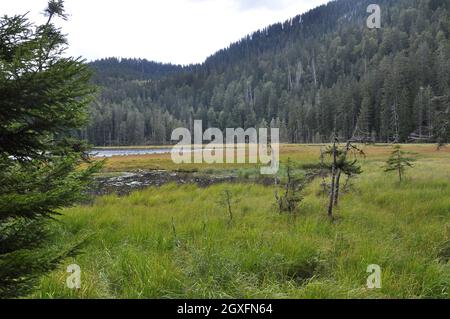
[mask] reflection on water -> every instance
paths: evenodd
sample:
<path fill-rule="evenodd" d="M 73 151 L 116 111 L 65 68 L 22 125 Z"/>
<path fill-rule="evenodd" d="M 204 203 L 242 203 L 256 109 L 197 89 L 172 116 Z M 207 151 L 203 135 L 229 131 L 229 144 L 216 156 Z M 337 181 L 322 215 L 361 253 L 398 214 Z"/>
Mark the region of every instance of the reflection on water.
<path fill-rule="evenodd" d="M 149 148 L 150 149 L 93 149 L 91 153 L 90 152 L 91 156 L 96 157 L 103 157 L 105 158 L 115 156 L 121 156 L 138 155 L 155 154 L 159 154 L 170 153 L 171 149 L 167 148 L 157 148 L 153 149 Z"/>
<path fill-rule="evenodd" d="M 90 153 L 91 156 L 96 157 L 100 157 L 106 158 L 116 156 L 142 155 L 153 154 L 166 154 L 171 152 L 173 150 L 170 148 L 150 148 L 142 149 L 144 148 L 136 149 L 131 148 L 127 149 L 104 149 L 106 148 L 98 149 L 94 149 Z M 185 146 L 183 152 L 195 152 L 193 153 L 204 151 L 216 152 L 223 153 L 227 147 L 226 145 L 217 145 L 216 148 L 206 147 L 200 148 L 193 147 L 189 150 L 190 146 Z M 233 145 L 231 147 L 235 148 L 236 151 L 241 150 L 245 150 L 246 148 Z"/>

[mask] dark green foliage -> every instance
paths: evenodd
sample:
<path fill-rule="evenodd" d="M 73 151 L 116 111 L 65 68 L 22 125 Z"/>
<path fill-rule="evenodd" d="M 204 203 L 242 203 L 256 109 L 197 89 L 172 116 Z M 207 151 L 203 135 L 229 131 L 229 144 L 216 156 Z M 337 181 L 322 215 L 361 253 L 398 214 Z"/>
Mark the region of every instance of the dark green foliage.
<path fill-rule="evenodd" d="M 401 146 L 400 145 L 396 145 L 395 144 L 394 149 L 386 163 L 385 172 L 388 172 L 395 171 L 398 173 L 399 181 L 402 182 L 406 167 L 413 167 L 413 163 L 417 159 L 415 159 L 411 157 L 405 157 L 405 155 L 410 154 L 412 154 L 401 150 Z"/>
<path fill-rule="evenodd" d="M 173 128 L 181 126 L 191 128 L 194 118 L 203 120 L 204 126 L 227 127 L 254 127 L 263 122 L 280 127 L 281 142 L 328 142 L 334 131 L 342 142 L 351 138 L 356 121 L 360 123 L 360 137 L 368 141 L 389 142 L 407 142 L 412 133 L 428 134 L 425 128 L 431 128 L 436 113 L 429 106 L 434 96 L 450 96 L 450 11 L 448 1 L 426 0 L 381 0 L 382 28 L 376 31 L 366 28 L 367 6 L 374 2 L 369 0 L 337 0 L 281 23 L 275 24 L 254 33 L 209 57 L 203 64 L 181 67 L 154 64 L 139 60 L 118 61 L 113 59 L 99 61 L 92 64 L 98 72 L 95 83 L 102 86 L 102 95 L 92 107 L 92 123 L 84 134 L 96 145 L 108 145 L 152 143 L 168 143 Z"/>
<path fill-rule="evenodd" d="M 449 142 L 450 138 L 450 96 L 443 96 L 439 97 L 435 97 L 432 101 L 434 111 L 433 130 L 432 135 L 437 143 L 439 148 L 445 145 Z"/>
<path fill-rule="evenodd" d="M 283 178 L 280 185 L 278 185 L 278 180 L 276 185 L 275 194 L 276 203 L 279 213 L 287 212 L 286 213 L 292 214 L 296 213 L 297 209 L 303 198 L 302 192 L 305 186 L 306 182 L 306 178 L 300 178 L 295 176 L 293 172 L 293 166 L 291 161 L 289 157 L 286 165 L 286 172 L 285 181 Z M 281 194 L 278 192 L 281 191 Z"/>
<path fill-rule="evenodd" d="M 348 184 L 348 180 L 362 173 L 360 165 L 358 165 L 357 156 L 365 156 L 364 151 L 351 141 L 350 139 L 345 146 L 339 146 L 339 140 L 335 137 L 333 144 L 326 149 L 321 155 L 321 163 L 323 167 L 329 167 L 329 172 L 331 176 L 328 212 L 329 217 L 333 217 L 333 210 L 339 203 L 339 198 L 341 190 L 342 175 L 346 175 L 347 179 L 346 184 Z M 323 155 L 327 155 L 331 158 L 331 162 L 329 165 L 325 165 L 323 159 Z"/>
<path fill-rule="evenodd" d="M 95 74 L 93 78 L 94 82 L 102 83 L 106 79 L 138 80 L 146 80 L 159 79 L 171 74 L 174 74 L 182 71 L 183 67 L 178 65 L 166 64 L 149 61 L 145 59 L 130 59 L 104 58 L 106 59 L 97 60 L 89 64 L 92 69 L 94 70 Z"/>
<path fill-rule="evenodd" d="M 47 24 L 35 26 L 24 16 L 4 17 L 0 19 L 0 220 L 0 298 L 8 298 L 26 295 L 40 276 L 53 269 L 65 258 L 72 255 L 78 250 L 81 240 L 49 246 L 46 241 L 51 237 L 50 222 L 60 208 L 71 205 L 83 197 L 83 190 L 91 180 L 91 176 L 101 164 L 88 164 L 87 144 L 72 137 L 75 130 L 79 129 L 86 123 L 88 106 L 92 99 L 93 88 L 89 83 L 91 72 L 81 60 L 63 57 L 62 53 L 66 47 L 66 39 L 52 23 L 54 17 L 66 18 L 62 1 L 50 1 L 45 13 L 48 17 Z M 87 163 L 84 169 L 79 168 L 80 163 Z"/>
<path fill-rule="evenodd" d="M 361 167 L 358 165 L 357 156 L 364 156 L 364 152 L 357 146 L 349 142 L 345 145 L 341 147 L 338 143 L 334 146 L 330 146 L 326 149 L 324 154 L 333 157 L 333 153 L 336 152 L 336 160 L 335 164 L 337 169 L 341 171 L 344 174 L 349 176 L 352 175 L 357 175 L 362 173 Z"/>

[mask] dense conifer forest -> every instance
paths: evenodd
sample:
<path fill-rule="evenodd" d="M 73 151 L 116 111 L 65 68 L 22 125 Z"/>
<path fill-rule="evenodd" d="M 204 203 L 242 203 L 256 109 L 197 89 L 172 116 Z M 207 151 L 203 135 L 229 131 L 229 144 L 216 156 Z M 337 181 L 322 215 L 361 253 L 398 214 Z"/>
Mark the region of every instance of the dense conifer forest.
<path fill-rule="evenodd" d="M 328 142 L 334 132 L 345 140 L 355 132 L 366 140 L 381 142 L 434 142 L 448 139 L 448 130 L 442 130 L 442 111 L 448 109 L 450 90 L 450 2 L 445 0 L 378 0 L 382 16 L 380 29 L 370 29 L 366 26 L 367 8 L 372 0 L 337 0 L 281 23 L 259 30 L 211 56 L 202 64 L 185 66 L 169 65 L 138 59 L 124 59 L 110 58 L 92 62 L 91 66 L 95 73 L 94 83 L 100 87 L 100 95 L 91 107 L 91 125 L 80 134 L 97 146 L 119 145 L 158 144 L 169 143 L 172 130 L 176 127 L 192 127 L 193 119 L 202 119 L 205 127 L 280 127 L 281 141 L 295 143 Z"/>
<path fill-rule="evenodd" d="M 137 11 L 147 14 L 151 9 L 171 24 L 148 30 L 120 20 L 124 35 L 137 35 L 128 42 L 132 54 L 152 55 L 141 47 L 148 31 L 176 44 L 184 42 L 167 36 L 165 28 L 185 28 L 164 1 L 119 1 L 100 16 L 93 8 L 103 3 L 72 1 L 67 12 L 64 0 L 49 0 L 40 25 L 28 17 L 30 1 L 17 1 L 21 14 L 0 16 L 0 299 L 154 299 L 167 314 L 224 315 L 272 315 L 272 299 L 286 299 L 290 302 L 273 307 L 273 316 L 298 308 L 294 300 L 325 299 L 450 299 L 450 0 L 377 0 L 381 13 L 381 28 L 370 29 L 368 6 L 374 0 L 336 0 L 289 20 L 257 31 L 211 56 L 201 64 L 180 66 L 133 58 L 106 58 L 92 62 L 68 56 L 69 41 L 60 24 L 76 15 L 74 37 L 83 39 L 83 51 L 102 50 L 102 57 L 116 51 L 107 45 L 121 45 L 114 28 L 117 13 L 134 18 Z M 178 149 L 167 146 L 133 146 L 171 143 L 172 129 L 185 126 L 193 131 L 194 120 L 203 120 L 206 127 L 230 128 L 279 127 L 282 145 L 260 136 L 258 148 L 250 137 L 248 147 Z M 89 15 L 100 28 L 106 40 L 99 49 L 82 30 L 90 32 Z M 192 0 L 182 13 L 187 17 L 209 11 Z M 94 150 L 89 144 L 120 147 Z M 204 306 L 188 310 L 202 298 Z M 237 3 L 232 16 L 243 14 Z M 223 13 L 213 9 L 208 18 Z"/>

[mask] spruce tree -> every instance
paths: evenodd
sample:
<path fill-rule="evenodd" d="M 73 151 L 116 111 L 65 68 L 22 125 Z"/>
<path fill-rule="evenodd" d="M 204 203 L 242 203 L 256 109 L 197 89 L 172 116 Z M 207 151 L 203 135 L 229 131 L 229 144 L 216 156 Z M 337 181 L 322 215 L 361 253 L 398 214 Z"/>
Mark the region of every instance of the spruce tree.
<path fill-rule="evenodd" d="M 55 268 L 63 259 L 74 254 L 79 246 L 78 240 L 66 243 L 51 244 L 51 223 L 60 208 L 71 205 L 83 197 L 83 190 L 100 164 L 89 163 L 80 168 L 81 163 L 90 162 L 85 143 L 74 138 L 74 132 L 85 124 L 88 106 L 94 91 L 89 83 L 91 72 L 82 60 L 63 56 L 68 43 L 60 30 L 51 22 L 57 17 L 66 19 L 63 2 L 51 0 L 45 12 L 48 18 L 45 24 L 36 26 L 24 15 L 0 18 L 0 210 L 0 298 L 11 298 L 26 295 L 42 275 Z"/>
<path fill-rule="evenodd" d="M 408 167 L 413 167 L 413 162 L 415 162 L 415 159 L 410 157 L 406 157 L 405 155 L 410 154 L 406 152 L 401 150 L 401 146 L 397 144 L 396 144 L 393 151 L 388 159 L 386 163 L 385 172 L 389 172 L 394 171 L 398 173 L 399 181 L 400 182 L 402 182 L 405 170 Z"/>
<path fill-rule="evenodd" d="M 438 145 L 438 149 L 439 149 L 448 143 L 450 139 L 450 96 L 441 96 L 432 98 L 432 103 L 434 111 L 433 126 L 433 134 L 434 138 Z"/>

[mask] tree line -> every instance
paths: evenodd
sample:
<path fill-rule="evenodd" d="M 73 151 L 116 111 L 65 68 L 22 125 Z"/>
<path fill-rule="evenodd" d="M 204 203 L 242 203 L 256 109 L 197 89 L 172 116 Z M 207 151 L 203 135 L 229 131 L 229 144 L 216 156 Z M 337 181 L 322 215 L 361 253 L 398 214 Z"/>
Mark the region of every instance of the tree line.
<path fill-rule="evenodd" d="M 449 135 L 448 124 L 441 122 L 443 114 L 448 116 L 450 89 L 450 6 L 447 0 L 380 0 L 382 25 L 380 29 L 369 29 L 366 25 L 368 0 L 338 0 L 319 7 L 282 23 L 275 24 L 252 34 L 211 56 L 203 64 L 184 66 L 164 65 L 144 60 L 130 60 L 109 59 L 93 62 L 92 66 L 96 72 L 95 81 L 102 92 L 91 108 L 91 124 L 80 134 L 96 145 L 169 144 L 171 131 L 177 127 L 191 127 L 195 119 L 202 120 L 208 127 L 280 127 L 281 141 L 295 143 L 328 142 L 334 132 L 344 141 L 353 135 L 356 124 L 360 136 L 366 140 L 381 142 L 436 141 L 435 133 L 439 131 L 439 140 L 446 141 Z"/>

